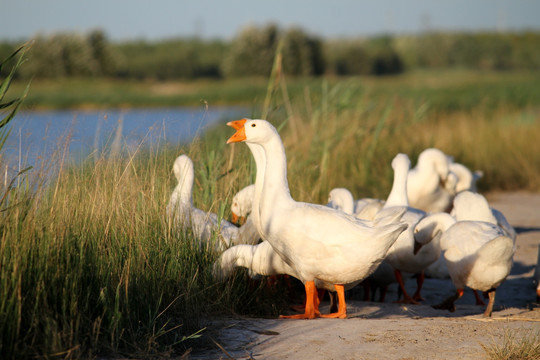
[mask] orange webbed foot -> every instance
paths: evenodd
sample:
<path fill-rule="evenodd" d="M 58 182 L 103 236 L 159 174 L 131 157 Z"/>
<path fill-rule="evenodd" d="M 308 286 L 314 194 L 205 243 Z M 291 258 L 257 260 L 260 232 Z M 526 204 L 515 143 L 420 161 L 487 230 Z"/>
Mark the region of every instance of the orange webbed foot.
<path fill-rule="evenodd" d="M 308 281 L 305 283 L 306 299 L 305 308 L 303 314 L 289 315 L 280 315 L 280 319 L 312 319 L 320 317 L 319 306 L 319 301 L 317 296 L 317 292 L 314 281 Z"/>
<path fill-rule="evenodd" d="M 315 314 L 317 313 L 312 314 L 308 314 L 304 313 L 305 314 L 287 315 L 280 315 L 279 318 L 282 319 L 312 319 L 320 317 L 320 315 Z"/>

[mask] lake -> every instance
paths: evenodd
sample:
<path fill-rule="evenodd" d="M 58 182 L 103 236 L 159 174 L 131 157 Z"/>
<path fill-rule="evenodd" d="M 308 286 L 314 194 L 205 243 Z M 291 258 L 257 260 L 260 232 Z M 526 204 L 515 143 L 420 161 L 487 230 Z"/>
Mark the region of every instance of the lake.
<path fill-rule="evenodd" d="M 62 148 L 67 144 L 71 159 L 79 160 L 94 154 L 100 154 L 105 148 L 112 152 L 118 144 L 123 149 L 134 149 L 140 145 L 151 145 L 159 143 L 169 143 L 176 144 L 189 141 L 202 133 L 210 126 L 217 123 L 245 117 L 247 109 L 240 107 L 190 107 L 188 108 L 171 108 L 85 111 L 79 110 L 44 111 L 19 112 L 9 124 L 12 129 L 2 151 L 9 161 L 8 178 L 12 177 L 21 169 L 29 165 L 36 166 L 40 159 L 52 156 L 55 151 Z M 2 169 L 1 174 L 5 175 L 7 169 Z"/>

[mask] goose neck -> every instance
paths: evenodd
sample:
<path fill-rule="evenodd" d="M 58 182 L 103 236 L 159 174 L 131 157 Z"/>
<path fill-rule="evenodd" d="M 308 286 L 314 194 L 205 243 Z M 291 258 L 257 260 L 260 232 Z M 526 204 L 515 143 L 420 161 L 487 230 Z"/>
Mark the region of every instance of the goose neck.
<path fill-rule="evenodd" d="M 291 200 L 287 177 L 287 161 L 284 147 L 279 137 L 275 137 L 266 142 L 263 147 L 265 155 L 266 164 L 265 168 L 263 189 L 261 195 L 261 201 L 264 201 L 268 205 L 273 203 L 286 202 Z"/>
<path fill-rule="evenodd" d="M 406 166 L 397 166 L 394 170 L 394 176 L 392 188 L 390 193 L 385 204 L 385 207 L 398 206 L 409 206 L 409 203 L 407 195 L 407 176 L 409 168 Z"/>

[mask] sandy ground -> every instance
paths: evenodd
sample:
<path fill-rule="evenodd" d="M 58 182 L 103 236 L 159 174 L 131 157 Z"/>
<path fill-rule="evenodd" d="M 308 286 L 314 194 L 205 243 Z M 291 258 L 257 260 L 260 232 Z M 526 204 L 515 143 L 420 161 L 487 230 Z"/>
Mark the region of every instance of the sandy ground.
<path fill-rule="evenodd" d="M 540 307 L 537 302 L 533 277 L 537 259 L 540 240 L 540 194 L 519 193 L 492 193 L 487 196 L 491 206 L 501 211 L 518 232 L 517 249 L 511 274 L 497 290 L 494 312 L 490 320 L 482 316 L 485 307 L 476 305 L 472 291 L 467 289 L 463 298 L 456 302 L 456 310 L 453 314 L 445 310 L 434 310 L 431 305 L 439 303 L 455 291 L 450 280 L 426 279 L 422 294 L 426 300 L 420 305 L 405 305 L 393 303 L 397 296 L 397 284 L 391 285 L 384 303 L 347 299 L 348 319 L 287 320 L 247 318 L 217 319 L 209 328 L 218 329 L 210 333 L 217 344 L 216 349 L 190 355 L 191 359 L 353 359 L 482 359 L 487 357 L 482 346 L 501 342 L 505 334 L 512 333 L 518 337 L 535 333 L 540 342 Z M 416 286 L 415 279 L 410 279 L 405 286 L 413 293 Z M 324 301 L 320 309 L 323 313 L 328 312 L 328 303 Z"/>

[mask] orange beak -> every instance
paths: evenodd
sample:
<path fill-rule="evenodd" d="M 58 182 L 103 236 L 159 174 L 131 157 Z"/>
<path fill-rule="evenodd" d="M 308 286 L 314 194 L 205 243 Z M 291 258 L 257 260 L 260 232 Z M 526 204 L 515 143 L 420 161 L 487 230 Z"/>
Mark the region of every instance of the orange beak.
<path fill-rule="evenodd" d="M 227 125 L 230 126 L 236 130 L 237 130 L 235 134 L 234 134 L 227 140 L 227 144 L 235 142 L 240 142 L 246 140 L 245 129 L 244 125 L 247 120 L 248 119 L 241 119 L 243 120 L 239 120 L 228 122 Z"/>
<path fill-rule="evenodd" d="M 232 212 L 231 213 L 231 221 L 233 224 L 237 224 L 239 220 L 239 216 L 236 213 Z"/>
<path fill-rule="evenodd" d="M 241 225 L 245 224 L 246 219 L 247 218 L 243 216 L 239 216 L 233 212 L 231 212 L 231 223 L 235 224 L 236 225 Z"/>
<path fill-rule="evenodd" d="M 233 127 L 236 130 L 240 130 L 244 125 L 246 121 L 247 123 L 247 119 L 243 118 L 245 119 L 239 120 L 237 120 L 229 122 L 226 125 Z"/>

